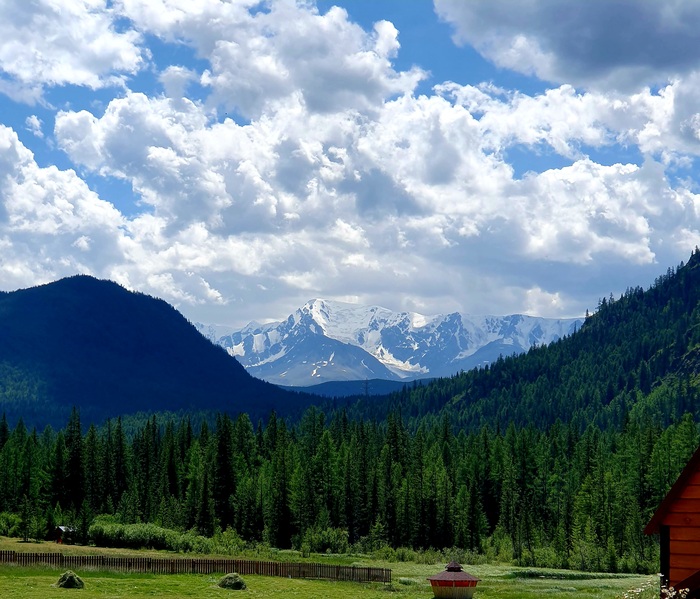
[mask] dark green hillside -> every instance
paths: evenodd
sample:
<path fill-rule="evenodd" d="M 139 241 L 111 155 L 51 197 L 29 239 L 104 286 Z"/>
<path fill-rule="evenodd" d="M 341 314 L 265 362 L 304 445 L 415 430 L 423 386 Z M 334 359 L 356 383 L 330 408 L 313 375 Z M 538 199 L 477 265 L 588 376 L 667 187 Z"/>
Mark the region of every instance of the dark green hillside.
<path fill-rule="evenodd" d="M 250 377 L 236 360 L 201 336 L 183 316 L 167 303 L 143 294 L 131 293 L 115 283 L 84 276 L 76 276 L 42 286 L 0 295 L 0 410 L 41 424 L 50 421 L 64 422 L 72 404 L 80 407 L 84 419 L 101 420 L 107 416 L 145 410 L 207 410 L 246 411 L 254 415 L 267 415 L 273 406 L 279 410 L 301 401 L 300 397 Z"/>
<path fill-rule="evenodd" d="M 558 420 L 578 422 L 581 428 L 592 421 L 604 428 L 622 426 L 630 416 L 649 418 L 664 426 L 680 417 L 686 411 L 697 413 L 699 406 L 698 377 L 700 363 L 700 251 L 696 249 L 687 264 L 669 270 L 646 291 L 639 287 L 627 290 L 619 299 L 602 299 L 594 315 L 589 316 L 579 332 L 546 347 L 534 348 L 524 355 L 500 359 L 488 368 L 464 373 L 392 395 L 385 401 L 369 403 L 359 399 L 348 407 L 350 415 L 382 419 L 399 406 L 404 417 L 415 419 L 428 414 L 447 411 L 457 428 L 476 430 L 485 425 L 506 428 L 511 422 L 519 426 L 533 425 L 544 429 Z"/>

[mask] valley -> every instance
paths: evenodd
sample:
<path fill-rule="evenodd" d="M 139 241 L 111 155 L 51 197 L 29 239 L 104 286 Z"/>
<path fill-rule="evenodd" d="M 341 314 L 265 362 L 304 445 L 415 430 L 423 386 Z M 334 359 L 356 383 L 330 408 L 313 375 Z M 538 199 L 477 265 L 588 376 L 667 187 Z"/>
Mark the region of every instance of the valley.
<path fill-rule="evenodd" d="M 409 385 L 384 396 L 314 399 L 255 380 L 228 353 L 210 343 L 164 302 L 129 293 L 110 283 L 82 278 L 0 298 L 0 306 L 13 318 L 0 323 L 23 351 L 3 353 L 4 367 L 16 376 L 2 379 L 6 395 L 0 427 L 0 534 L 42 540 L 59 524 L 71 526 L 75 542 L 99 547 L 150 548 L 196 554 L 295 551 L 300 554 L 369 555 L 379 559 L 438 562 L 459 551 L 472 563 L 592 572 L 654 574 L 660 561 L 658 539 L 640 533 L 699 443 L 696 417 L 699 407 L 697 348 L 700 344 L 700 250 L 687 262 L 659 277 L 649 289 L 630 288 L 618 299 L 606 298 L 578 329 L 553 341 L 452 376 Z M 166 351 L 152 342 L 170 322 L 172 339 L 183 333 L 232 371 L 228 392 L 243 400 L 247 388 L 257 410 L 266 405 L 269 411 L 254 421 L 243 403 L 233 408 L 208 391 L 200 405 L 183 409 L 177 397 L 157 388 L 163 371 L 156 370 L 143 388 L 154 396 L 140 404 L 151 412 L 131 411 L 123 401 L 116 415 L 95 423 L 88 402 L 71 408 L 65 425 L 38 428 L 22 418 L 23 401 L 50 402 L 59 370 L 27 369 L 28 337 L 12 337 L 36 329 L 39 322 L 50 332 L 51 344 L 69 343 L 54 355 L 77 354 L 82 339 L 95 356 L 113 356 L 136 347 L 146 357 Z M 173 357 L 183 381 L 199 376 L 202 356 L 190 361 Z M 46 317 L 42 293 L 49 291 L 51 311 Z M 39 314 L 34 322 L 20 321 L 18 314 Z M 59 307 L 78 306 L 66 319 Z M 19 385 L 22 380 L 37 380 L 37 386 Z M 98 381 L 98 369 L 84 379 Z M 84 293 L 73 294 L 75 283 Z"/>

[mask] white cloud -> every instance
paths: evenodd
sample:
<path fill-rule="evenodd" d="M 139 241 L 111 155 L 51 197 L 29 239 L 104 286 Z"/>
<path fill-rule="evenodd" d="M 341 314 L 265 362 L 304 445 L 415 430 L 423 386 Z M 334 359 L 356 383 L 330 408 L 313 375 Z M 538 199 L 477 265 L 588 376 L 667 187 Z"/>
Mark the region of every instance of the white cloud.
<path fill-rule="evenodd" d="M 119 83 L 123 76 L 133 74 L 143 67 L 148 53 L 140 46 L 141 36 L 131 28 L 119 32 L 114 24 L 115 12 L 105 0 L 39 0 L 35 2 L 24 2 L 20 0 L 5 0 L 0 5 L 0 72 L 4 77 L 0 90 L 18 100 L 31 102 L 38 100 L 43 87 L 72 84 L 94 89 Z"/>
<path fill-rule="evenodd" d="M 41 168 L 37 165 L 31 152 L 22 145 L 14 131 L 0 124 L 0 236 L 5 245 L 0 258 L 3 285 L 10 288 L 43 282 L 77 272 L 98 272 L 113 261 L 122 259 L 121 240 L 123 236 L 123 218 L 112 205 L 99 199 L 73 171 L 61 171 L 54 167 Z M 87 255 L 83 251 L 89 238 L 94 244 L 94 250 Z"/>
<path fill-rule="evenodd" d="M 151 212 L 131 221 L 130 259 L 152 275 L 145 280 L 173 298 L 175 283 L 189 290 L 178 300 L 205 303 L 208 291 L 191 283 L 192 272 L 224 298 L 232 297 L 224 288 L 254 278 L 264 282 L 267 296 L 305 298 L 312 291 L 327 296 L 382 296 L 386 287 L 401 288 L 406 295 L 442 297 L 445 307 L 468 309 L 477 288 L 508 287 L 501 301 L 502 311 L 514 311 L 533 304 L 532 288 L 559 299 L 549 303 L 540 297 L 535 304 L 558 315 L 570 310 L 574 289 L 551 290 L 537 264 L 560 264 L 580 270 L 607 259 L 643 266 L 675 257 L 681 239 L 691 239 L 698 227 L 697 196 L 680 186 L 671 187 L 663 164 L 653 156 L 673 139 L 681 153 L 681 138 L 672 134 L 674 87 L 653 94 L 648 90 L 629 96 L 577 92 L 568 85 L 534 96 L 492 88 L 443 84 L 433 96 L 402 96 L 377 102 L 371 119 L 343 106 L 331 113 L 310 110 L 297 93 L 277 103 L 248 124 L 212 121 L 205 103 L 133 93 L 112 101 L 100 118 L 86 112 L 60 112 L 56 119 L 56 140 L 74 161 L 94 171 L 123 178 L 133 186 Z M 534 172 L 518 179 L 506 156 L 515 147 L 546 148 L 570 161 L 570 166 Z M 598 164 L 586 155 L 586 148 L 608 147 L 630 142 L 649 154 L 645 164 Z M 463 297 L 464 305 L 454 306 L 450 296 Z M 534 279 L 513 284 L 528 271 Z"/>
<path fill-rule="evenodd" d="M 185 226 L 201 218 L 208 218 L 212 225 L 219 220 L 219 210 L 229 205 L 232 201 L 226 191 L 222 175 L 203 162 L 202 145 L 196 137 L 207 125 L 207 117 L 198 106 L 187 100 L 177 101 L 166 98 L 150 99 L 142 94 L 127 94 L 124 98 L 113 100 L 100 120 L 87 111 L 57 113 L 55 133 L 60 145 L 74 161 L 96 171 L 130 181 L 145 203 L 154 207 L 158 214 L 172 221 L 183 221 Z"/>
<path fill-rule="evenodd" d="M 525 309 L 525 313 L 537 316 L 541 314 L 556 314 L 562 310 L 564 302 L 562 300 L 561 294 L 558 292 L 551 293 L 538 287 L 534 287 L 526 291 L 527 302 Z"/>
<path fill-rule="evenodd" d="M 311 112 L 329 112 L 347 109 L 363 112 L 374 110 L 385 98 L 412 91 L 425 74 L 417 68 L 401 73 L 393 69 L 391 59 L 398 50 L 397 29 L 391 24 L 381 20 L 369 33 L 350 21 L 344 8 L 334 7 L 322 15 L 308 3 L 285 0 L 269 3 L 266 10 L 248 11 L 259 6 L 258 2 L 223 3 L 212 0 L 197 2 L 134 0 L 122 0 L 122 10 L 140 29 L 149 30 L 167 40 L 187 40 L 212 66 L 202 74 L 201 82 L 212 89 L 211 102 L 239 112 L 249 118 L 256 118 L 293 95 Z"/>
<path fill-rule="evenodd" d="M 694 71 L 700 57 L 700 5 L 694 0 L 680 0 L 673 2 L 640 2 L 636 0 L 619 0 L 600 2 L 585 0 L 535 0 L 527 2 L 513 2 L 509 0 L 491 0 L 487 2 L 465 2 L 461 0 L 433 0 L 439 16 L 454 25 L 456 42 L 473 46 L 496 65 L 527 74 L 533 74 L 546 81 L 610 89 L 637 89 L 645 86 L 663 85 L 675 78 Z"/>
<path fill-rule="evenodd" d="M 535 96 L 483 85 L 439 84 L 431 94 L 413 95 L 422 70 L 399 71 L 392 63 L 400 49 L 396 27 L 383 20 L 366 32 L 337 7 L 323 15 L 307 2 L 250 2 L 122 0 L 111 10 L 96 2 L 91 18 L 115 35 L 114 43 L 141 43 L 156 34 L 167 44 L 187 44 L 210 68 L 203 74 L 201 62 L 161 69 L 156 76 L 164 95 L 125 90 L 97 111 L 63 109 L 55 115 L 55 143 L 90 181 L 115 177 L 133 189 L 138 202 L 128 217 L 88 188 L 74 171 L 40 167 L 15 133 L 5 127 L 0 136 L 0 268 L 6 288 L 80 271 L 95 273 L 182 305 L 221 310 L 222 317 L 198 316 L 201 321 L 280 317 L 312 296 L 353 297 L 362 302 L 435 313 L 453 310 L 498 313 L 525 311 L 561 315 L 582 314 L 589 294 L 641 283 L 640 276 L 683 258 L 700 236 L 700 201 L 691 183 L 669 176 L 698 151 L 700 120 L 693 99 L 699 81 L 688 75 L 654 91 L 581 91 L 566 83 Z M 529 36 L 511 57 L 522 71 L 538 55 L 552 73 L 561 66 L 546 47 Z M 146 51 L 128 68 L 115 51 L 110 67 L 91 68 L 98 87 L 114 74 L 140 68 Z M 625 145 L 643 158 L 597 163 L 596 151 L 616 151 Z M 540 158 L 526 174 L 514 166 L 509 154 L 522 150 Z M 108 19 L 118 14 L 133 19 L 116 32 Z M 25 123 L 31 131 L 41 131 L 42 122 L 30 118 Z M 247 118 L 227 118 L 223 110 L 237 111 Z M 34 85 L 59 84 L 37 77 Z"/>
<path fill-rule="evenodd" d="M 32 133 L 35 136 L 39 138 L 43 138 L 44 136 L 42 129 L 42 121 L 35 115 L 31 115 L 25 119 L 26 129 Z"/>
<path fill-rule="evenodd" d="M 176 100 L 184 97 L 189 84 L 197 80 L 197 73 L 193 70 L 185 67 L 170 65 L 159 76 L 159 80 L 163 85 L 166 95 L 171 98 Z"/>

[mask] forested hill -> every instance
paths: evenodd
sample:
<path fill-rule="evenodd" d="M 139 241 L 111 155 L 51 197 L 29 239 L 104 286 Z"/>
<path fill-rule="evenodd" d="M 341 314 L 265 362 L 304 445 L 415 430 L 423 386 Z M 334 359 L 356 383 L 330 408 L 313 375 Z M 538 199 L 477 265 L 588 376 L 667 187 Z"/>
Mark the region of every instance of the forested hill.
<path fill-rule="evenodd" d="M 408 422 L 429 414 L 447 413 L 458 428 L 475 431 L 485 425 L 505 429 L 511 422 L 519 426 L 533 425 L 542 429 L 557 421 L 579 423 L 581 429 L 592 422 L 602 427 L 620 427 L 631 417 L 648 419 L 664 427 L 687 411 L 697 413 L 699 407 L 698 378 L 700 366 L 700 251 L 696 248 L 688 262 L 658 278 L 647 291 L 639 287 L 627 290 L 619 299 L 603 298 L 593 315 L 588 316 L 581 330 L 549 346 L 534 348 L 524 355 L 502 358 L 490 366 L 394 394 L 384 400 L 371 402 L 360 399 L 335 404 L 345 406 L 349 416 L 383 420 L 388 413 L 398 410 Z"/>
<path fill-rule="evenodd" d="M 27 424 L 65 423 L 72 405 L 79 407 L 84 420 L 101 421 L 110 416 L 138 411 L 217 410 L 232 413 L 246 411 L 253 417 L 268 415 L 273 408 L 282 413 L 311 398 L 283 391 L 248 375 L 240 364 L 223 350 L 208 341 L 176 310 L 165 302 L 143 294 L 130 292 L 115 283 L 86 276 L 75 276 L 42 286 L 0 294 L 0 409 L 12 420 L 21 415 Z"/>

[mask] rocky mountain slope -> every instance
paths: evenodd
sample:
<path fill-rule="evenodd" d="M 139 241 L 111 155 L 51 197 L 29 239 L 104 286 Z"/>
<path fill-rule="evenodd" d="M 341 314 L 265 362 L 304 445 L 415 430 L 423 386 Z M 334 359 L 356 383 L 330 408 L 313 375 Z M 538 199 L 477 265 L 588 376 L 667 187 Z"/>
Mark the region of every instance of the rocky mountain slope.
<path fill-rule="evenodd" d="M 394 312 L 378 306 L 367 307 L 319 299 L 308 302 L 282 322 L 261 325 L 252 323 L 227 335 L 217 335 L 213 328 L 199 325 L 200 330 L 238 359 L 252 375 L 277 384 L 295 386 L 306 386 L 330 381 L 375 379 L 400 380 L 447 376 L 493 362 L 498 356 L 524 352 L 534 345 L 547 344 L 572 333 L 581 326 L 583 319 L 548 319 L 523 315 L 497 316 L 472 316 L 458 313 L 430 316 L 406 312 Z"/>

